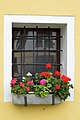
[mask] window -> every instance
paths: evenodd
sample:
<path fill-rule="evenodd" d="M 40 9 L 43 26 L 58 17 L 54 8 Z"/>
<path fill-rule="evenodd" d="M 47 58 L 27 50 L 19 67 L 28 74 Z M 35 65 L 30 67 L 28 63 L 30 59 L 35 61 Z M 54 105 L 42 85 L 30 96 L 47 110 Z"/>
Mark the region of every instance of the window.
<path fill-rule="evenodd" d="M 13 46 L 12 39 L 12 29 L 14 22 L 16 25 L 20 24 L 24 24 L 23 29 L 26 23 L 26 27 L 24 28 L 35 28 L 35 26 L 41 26 L 38 28 L 48 28 L 48 25 L 49 27 L 54 29 L 54 28 L 58 29 L 59 27 L 60 31 L 60 36 L 63 36 L 61 40 L 60 38 L 60 49 L 62 52 L 60 51 L 60 71 L 64 74 L 70 77 L 72 81 L 71 81 L 73 85 L 74 83 L 74 69 L 75 71 L 74 64 L 74 17 L 62 16 L 36 16 L 12 15 L 5 15 L 4 18 L 4 100 L 5 102 L 9 102 L 13 99 L 11 99 L 10 86 L 10 82 L 12 78 L 12 58 L 14 52 L 12 52 L 12 44 Z M 35 48 L 41 49 L 44 48 L 44 40 L 41 40 L 41 36 L 42 34 L 43 33 L 39 32 L 37 38 L 40 40 L 35 42 Z M 17 52 L 15 52 L 14 59 L 15 62 L 13 64 L 16 64 L 18 59 L 18 62 L 19 62 L 19 58 L 21 55 L 21 53 Z M 71 90 L 71 95 L 69 99 L 67 99 L 71 101 L 74 100 L 74 90 Z M 47 46 L 48 45 L 46 42 L 46 50 L 48 51 L 50 49 Z M 39 59 L 43 60 L 42 57 L 41 56 L 43 56 L 41 53 L 37 56 L 39 57 L 40 55 L 41 58 Z M 27 34 L 27 36 L 30 36 L 31 33 L 30 32 L 25 34 Z M 24 55 L 31 57 L 31 56 L 27 54 L 28 52 Z M 19 44 L 17 45 L 18 49 L 19 49 L 20 45 Z M 17 68 L 15 68 L 16 73 L 18 72 Z M 17 40 L 13 40 L 16 41 L 18 43 L 18 37 Z M 33 45 L 29 43 L 28 43 L 27 45 Z M 19 28 L 19 26 L 17 26 L 16 29 Z M 21 33 L 16 34 L 19 36 L 20 34 Z M 36 43 L 40 41 L 40 44 Z M 24 56 L 23 54 L 23 50 L 22 52 L 22 56 Z M 23 27 L 21 26 L 20 26 L 21 29 Z M 52 60 L 54 59 L 52 58 L 51 58 Z M 19 63 L 20 64 L 22 64 L 23 63 Z M 36 58 L 35 56 L 34 59 Z M 40 62 L 39 60 L 38 62 Z M 15 26 L 14 27 L 15 29 Z M 49 36 L 48 37 L 49 39 Z M 19 48 L 18 46 L 19 45 Z M 52 48 L 51 49 L 52 51 Z"/>
<path fill-rule="evenodd" d="M 12 31 L 13 34 L 12 39 L 12 77 L 17 77 L 19 80 L 23 78 L 22 77 L 26 75 L 27 72 L 31 72 L 34 76 L 36 72 L 46 71 L 45 70 L 45 64 L 47 63 L 51 63 L 53 67 L 52 67 L 51 71 L 54 72 L 56 70 L 60 71 L 60 65 L 61 67 L 60 60 L 60 52 L 63 50 L 60 50 L 60 40 L 61 38 L 60 33 L 60 29 L 58 28 L 38 28 L 36 25 L 36 28 L 26 28 L 25 26 L 22 28 L 14 28 L 13 26 Z"/>

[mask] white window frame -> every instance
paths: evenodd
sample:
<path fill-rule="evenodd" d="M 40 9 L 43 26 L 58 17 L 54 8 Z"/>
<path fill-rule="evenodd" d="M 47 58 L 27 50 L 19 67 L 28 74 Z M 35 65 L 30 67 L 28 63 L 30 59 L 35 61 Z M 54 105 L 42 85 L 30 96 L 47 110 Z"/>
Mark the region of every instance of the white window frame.
<path fill-rule="evenodd" d="M 10 82 L 12 78 L 12 23 L 38 23 L 55 24 L 59 24 L 66 25 L 66 39 L 67 37 L 66 41 L 67 45 L 66 54 L 67 54 L 66 61 L 67 61 L 66 70 L 67 76 L 71 78 L 71 83 L 74 84 L 74 61 L 75 63 L 74 58 L 74 17 L 62 16 L 28 16 L 24 15 L 26 16 L 16 15 L 5 15 L 4 18 L 4 102 L 8 102 L 12 101 L 11 97 L 10 88 Z M 74 90 L 72 89 L 71 91 L 70 89 L 71 95 L 68 99 L 69 101 L 73 101 L 74 99 Z"/>

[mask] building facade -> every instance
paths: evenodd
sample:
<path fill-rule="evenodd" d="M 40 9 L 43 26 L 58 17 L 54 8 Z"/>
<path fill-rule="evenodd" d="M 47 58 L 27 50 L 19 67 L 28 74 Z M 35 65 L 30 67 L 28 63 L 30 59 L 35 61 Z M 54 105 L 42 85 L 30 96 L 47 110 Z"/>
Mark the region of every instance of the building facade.
<path fill-rule="evenodd" d="M 53 120 L 53 119 L 57 120 L 61 119 L 62 120 L 71 120 L 80 119 L 79 109 L 79 71 L 80 71 L 79 67 L 80 59 L 79 52 L 80 46 L 79 48 L 80 40 L 79 42 L 80 34 L 80 21 L 79 23 L 80 15 L 79 13 L 80 9 L 80 5 L 79 0 L 75 1 L 66 1 L 60 0 L 62 1 L 56 0 L 58 1 L 52 0 L 48 1 L 42 0 L 44 1 L 37 0 L 39 1 L 33 0 L 28 1 L 24 0 L 19 1 L 18 0 L 16 4 L 16 0 L 11 0 L 3 1 L 1 0 L 0 3 L 0 53 L 1 57 L 0 58 L 0 78 L 1 82 L 0 99 L 0 119 L 2 120 L 6 120 L 7 117 L 8 119 L 9 120 L 16 120 L 31 119 L 29 120 L 36 119 L 34 120 L 41 119 L 47 120 L 49 119 Z M 28 29 L 35 28 L 43 28 L 47 29 L 50 28 L 55 29 L 53 28 L 60 29 L 61 31 L 61 37 L 62 35 L 61 44 L 61 50 L 63 50 L 63 53 L 60 53 L 60 61 L 56 62 L 58 63 L 62 65 L 62 67 L 58 67 L 57 69 L 58 69 L 64 74 L 68 75 L 72 80 L 73 85 L 74 83 L 74 89 L 71 93 L 71 98 L 59 105 L 29 105 L 26 107 L 19 105 L 18 106 L 11 103 L 10 89 L 9 85 L 11 77 L 12 79 L 12 74 L 17 74 L 17 72 L 12 72 L 10 65 L 13 63 L 11 63 L 12 57 L 12 50 L 11 52 L 12 46 L 12 28 L 18 28 L 16 27 L 24 28 L 25 25 Z M 44 61 L 42 54 L 40 52 L 39 60 Z M 42 45 L 44 49 L 44 43 L 41 41 L 39 44 L 39 49 Z M 53 46 L 50 48 L 47 47 L 47 43 L 45 43 L 46 45 L 46 50 L 49 49 L 49 51 L 52 50 Z M 19 72 L 19 67 L 15 67 L 14 70 Z M 44 34 L 41 29 L 41 31 L 37 33 L 40 35 Z M 53 57 L 52 56 L 53 54 L 49 53 L 51 54 L 50 59 L 51 57 L 51 61 L 53 61 Z M 37 42 L 35 42 L 35 49 L 37 49 Z M 31 47 L 32 43 L 31 44 L 27 43 L 29 48 L 28 49 Z M 30 30 L 29 32 L 28 30 L 27 36 L 31 34 Z M 26 56 L 29 57 L 30 62 L 31 60 L 31 56 Z M 55 61 L 57 59 L 54 54 L 54 57 Z M 34 56 L 34 61 L 36 61 L 35 57 Z M 53 33 L 49 33 L 51 34 L 55 34 L 55 32 Z M 47 60 L 47 54 L 46 56 L 46 62 Z M 17 47 L 20 44 L 18 43 Z M 15 49 L 17 49 L 16 46 Z M 25 63 L 28 64 L 30 63 Z"/>

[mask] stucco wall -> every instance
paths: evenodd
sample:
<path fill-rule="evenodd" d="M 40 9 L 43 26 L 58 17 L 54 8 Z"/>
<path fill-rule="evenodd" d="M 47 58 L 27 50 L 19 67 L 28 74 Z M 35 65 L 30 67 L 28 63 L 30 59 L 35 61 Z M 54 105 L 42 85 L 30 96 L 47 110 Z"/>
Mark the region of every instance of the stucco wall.
<path fill-rule="evenodd" d="M 34 120 L 56 120 L 79 120 L 80 118 L 80 84 L 79 80 L 80 66 L 80 58 L 79 54 L 80 48 L 80 1 L 78 0 L 66 0 L 68 1 L 62 0 L 23 0 L 0 0 L 0 120 L 4 120 L 8 119 L 9 120 L 21 120 L 25 119 Z M 56 15 L 63 16 L 74 16 L 75 18 L 75 40 L 75 97 L 73 102 L 63 102 L 62 104 L 53 106 L 51 105 L 40 105 L 34 106 L 36 105 L 30 105 L 26 107 L 22 106 L 18 106 L 14 105 L 11 103 L 4 103 L 4 64 L 4 54 L 3 56 L 4 48 L 4 15 L 6 15 L 7 14 L 15 14 L 22 15 L 20 14 L 29 15 L 47 15 L 58 16 Z"/>

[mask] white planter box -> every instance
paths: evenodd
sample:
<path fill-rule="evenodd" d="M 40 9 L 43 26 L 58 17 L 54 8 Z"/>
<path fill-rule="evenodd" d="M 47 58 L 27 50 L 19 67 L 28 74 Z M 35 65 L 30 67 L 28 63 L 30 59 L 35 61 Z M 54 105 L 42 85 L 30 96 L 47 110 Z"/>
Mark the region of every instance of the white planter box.
<path fill-rule="evenodd" d="M 12 103 L 15 104 L 25 104 L 23 105 L 32 104 L 60 104 L 62 101 L 60 97 L 58 95 L 54 96 L 52 95 L 54 94 L 50 94 L 46 97 L 42 97 L 44 98 L 41 97 L 38 97 L 34 94 L 28 94 L 24 96 L 22 95 L 16 95 L 12 94 Z"/>

